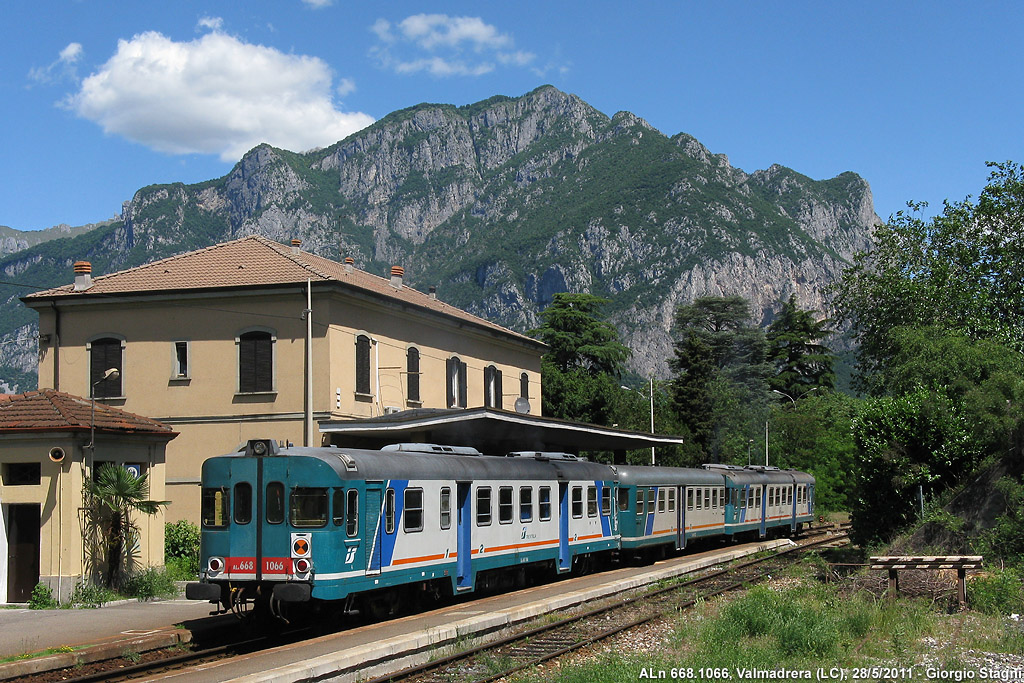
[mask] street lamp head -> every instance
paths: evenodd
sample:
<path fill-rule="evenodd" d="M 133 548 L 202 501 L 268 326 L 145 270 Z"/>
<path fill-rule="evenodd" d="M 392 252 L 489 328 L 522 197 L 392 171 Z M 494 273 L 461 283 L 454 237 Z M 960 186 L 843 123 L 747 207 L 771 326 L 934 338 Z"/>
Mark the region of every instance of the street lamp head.
<path fill-rule="evenodd" d="M 116 368 L 109 368 L 104 372 L 103 376 L 100 381 L 108 379 L 117 379 L 119 376 L 119 370 Z"/>

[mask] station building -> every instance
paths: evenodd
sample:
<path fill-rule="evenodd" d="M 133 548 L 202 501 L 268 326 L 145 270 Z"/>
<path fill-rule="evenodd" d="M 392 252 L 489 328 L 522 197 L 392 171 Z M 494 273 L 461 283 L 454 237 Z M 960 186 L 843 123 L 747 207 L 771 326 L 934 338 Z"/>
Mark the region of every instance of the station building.
<path fill-rule="evenodd" d="M 37 582 L 50 586 L 54 596 L 66 601 L 78 582 L 98 576 L 98 540 L 84 513 L 83 486 L 89 472 L 107 461 L 127 468 L 135 474 L 148 473 L 149 500 L 164 500 L 165 447 L 177 435 L 170 426 L 77 396 L 48 389 L 16 395 L 0 395 L 0 602 L 26 602 Z M 132 515 L 140 534 L 128 552 L 132 564 L 139 568 L 164 565 L 164 512 L 153 515 Z"/>
<path fill-rule="evenodd" d="M 296 239 L 290 247 L 259 236 L 249 236 L 127 270 L 95 277 L 88 262 L 75 263 L 74 283 L 26 296 L 21 301 L 39 313 L 39 386 L 85 396 L 94 395 L 99 403 L 152 417 L 180 434 L 166 450 L 167 521 L 198 520 L 200 465 L 208 457 L 233 451 L 250 438 L 269 438 L 307 445 L 322 443 L 316 423 L 379 417 L 412 409 L 490 409 L 541 414 L 541 343 L 442 302 L 433 291 L 422 293 L 403 284 L 404 269 L 394 266 L 389 280 L 355 268 L 350 258 L 343 264 L 302 250 Z M 109 369 L 117 369 L 116 377 L 103 378 Z"/>

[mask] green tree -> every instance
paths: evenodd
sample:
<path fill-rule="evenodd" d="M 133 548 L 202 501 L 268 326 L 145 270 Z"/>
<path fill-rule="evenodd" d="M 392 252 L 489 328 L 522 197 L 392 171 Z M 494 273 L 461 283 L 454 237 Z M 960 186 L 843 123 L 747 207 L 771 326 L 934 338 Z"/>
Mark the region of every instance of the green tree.
<path fill-rule="evenodd" d="M 617 329 L 602 316 L 601 309 L 609 300 L 583 293 L 556 293 L 551 304 L 539 314 L 542 325 L 529 333 L 549 346 L 545 359 L 552 366 L 562 371 L 583 370 L 593 375 L 606 374 L 619 377 L 632 351 L 619 341 Z"/>
<path fill-rule="evenodd" d="M 539 314 L 543 324 L 529 333 L 550 346 L 541 363 L 544 390 L 542 400 L 544 414 L 556 418 L 607 425 L 613 423 L 613 407 L 620 391 L 619 378 L 631 351 L 619 341 L 617 329 L 602 317 L 601 308 L 608 300 L 588 294 L 558 293 L 550 306 Z"/>
<path fill-rule="evenodd" d="M 857 386 L 877 396 L 885 392 L 877 383 L 898 350 L 894 332 L 900 328 L 936 327 L 974 339 L 991 339 L 1017 351 L 1024 351 L 1024 242 L 1020 238 L 1024 224 L 1024 173 L 1019 165 L 1008 162 L 988 164 L 992 170 L 987 184 L 976 202 L 968 198 L 960 202 L 945 203 L 942 213 L 926 221 L 918 214 L 926 205 L 912 203 L 874 231 L 874 247 L 857 255 L 837 285 L 835 301 L 839 318 L 848 322 L 859 345 Z"/>
<path fill-rule="evenodd" d="M 772 409 L 770 419 L 770 445 L 771 461 L 779 467 L 796 469 L 811 473 L 816 478 L 815 505 L 822 511 L 850 511 L 854 498 L 854 486 L 858 471 L 858 455 L 852 427 L 863 402 L 859 399 L 837 392 L 814 392 L 794 404 L 787 401 L 777 403 Z"/>
<path fill-rule="evenodd" d="M 826 319 L 816 320 L 814 316 L 815 311 L 799 309 L 794 294 L 783 305 L 778 317 L 770 324 L 766 332 L 768 361 L 773 367 L 774 375 L 768 378 L 768 384 L 771 389 L 781 391 L 795 398 L 814 390 L 831 390 L 835 384 L 835 374 L 833 368 L 835 358 L 830 349 L 820 342 L 832 333 Z"/>
<path fill-rule="evenodd" d="M 136 477 L 124 467 L 113 463 L 105 463 L 98 469 L 95 479 L 85 482 L 84 493 L 87 528 L 98 537 L 103 563 L 103 574 L 107 587 L 119 587 L 123 582 L 131 563 L 131 551 L 139 537 L 139 528 L 133 519 L 133 513 L 154 514 L 168 502 L 149 500 L 149 486 L 147 473 Z"/>
<path fill-rule="evenodd" d="M 674 355 L 669 364 L 673 374 L 671 385 L 673 403 L 682 424 L 686 426 L 706 457 L 712 461 L 745 460 L 749 440 L 762 432 L 767 408 L 766 379 L 770 372 L 766 357 L 765 333 L 751 322 L 748 302 L 740 296 L 725 297 L 700 297 L 691 304 L 679 306 L 676 312 Z"/>

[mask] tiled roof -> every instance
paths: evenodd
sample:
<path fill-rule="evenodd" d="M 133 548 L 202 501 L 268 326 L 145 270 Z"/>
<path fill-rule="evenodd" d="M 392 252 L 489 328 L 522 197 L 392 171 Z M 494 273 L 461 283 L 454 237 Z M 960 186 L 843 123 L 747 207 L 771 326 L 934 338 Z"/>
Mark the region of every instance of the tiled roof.
<path fill-rule="evenodd" d="M 479 317 L 404 285 L 396 289 L 389 280 L 354 268 L 349 272 L 344 264 L 303 251 L 293 254 L 290 247 L 255 234 L 111 274 L 94 277 L 90 288 L 76 293 L 72 284 L 34 293 L 23 298 L 28 305 L 39 299 L 87 298 L 101 296 L 118 296 L 216 288 L 251 287 L 292 284 L 303 284 L 307 281 L 341 283 L 380 297 L 404 303 L 460 320 L 542 347 L 537 341 Z"/>
<path fill-rule="evenodd" d="M 91 400 L 50 389 L 43 389 L 15 395 L 0 395 L 0 433 L 14 431 L 89 430 L 91 425 Z M 95 426 L 98 431 L 108 432 L 147 433 L 175 435 L 171 427 L 158 421 L 131 413 L 97 402 L 95 408 Z"/>

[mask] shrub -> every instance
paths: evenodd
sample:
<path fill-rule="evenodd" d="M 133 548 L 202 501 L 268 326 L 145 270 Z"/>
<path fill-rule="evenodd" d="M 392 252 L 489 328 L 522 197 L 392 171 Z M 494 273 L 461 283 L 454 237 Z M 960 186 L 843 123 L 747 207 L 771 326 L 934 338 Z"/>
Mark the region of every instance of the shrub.
<path fill-rule="evenodd" d="M 70 600 L 71 605 L 89 608 L 97 608 L 118 598 L 117 594 L 108 588 L 83 582 L 76 585 Z"/>
<path fill-rule="evenodd" d="M 177 593 L 173 577 L 165 570 L 153 568 L 149 568 L 129 577 L 125 584 L 124 591 L 127 596 L 136 598 L 140 601 L 150 600 L 159 597 L 175 597 Z"/>
<path fill-rule="evenodd" d="M 165 524 L 165 561 L 170 569 L 173 563 L 175 572 L 182 572 L 189 578 L 193 578 L 198 575 L 199 567 L 200 539 L 200 531 L 197 525 L 186 520 L 181 520 L 177 522 Z"/>
<path fill-rule="evenodd" d="M 975 576 L 967 583 L 968 604 L 972 609 L 989 614 L 1008 614 L 1024 612 L 1024 594 L 1021 576 L 1017 571 L 1008 568 L 984 575 Z"/>
<path fill-rule="evenodd" d="M 58 602 L 54 599 L 51 588 L 42 583 L 37 583 L 31 593 L 28 604 L 30 609 L 38 610 L 47 609 L 52 609 L 58 607 Z"/>

